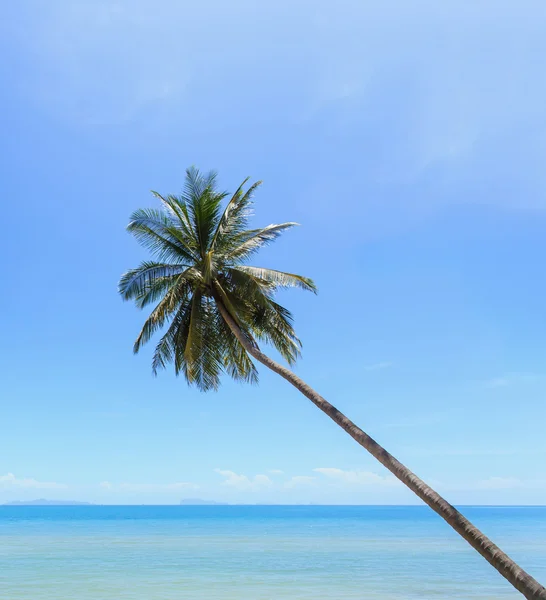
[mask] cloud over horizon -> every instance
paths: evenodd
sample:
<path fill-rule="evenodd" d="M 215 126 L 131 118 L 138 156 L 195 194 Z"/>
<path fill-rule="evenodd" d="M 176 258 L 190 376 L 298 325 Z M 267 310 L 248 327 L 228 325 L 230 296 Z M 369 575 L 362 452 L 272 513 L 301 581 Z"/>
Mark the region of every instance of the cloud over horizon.
<path fill-rule="evenodd" d="M 29 490 L 30 489 L 53 490 L 67 489 L 68 485 L 54 482 L 45 482 L 39 481 L 33 478 L 18 478 L 12 473 L 8 473 L 5 475 L 0 476 L 0 489 L 12 490 L 21 489 Z"/>
<path fill-rule="evenodd" d="M 285 504 L 297 503 L 354 504 L 396 504 L 419 503 L 418 499 L 406 489 L 400 481 L 390 474 L 381 475 L 375 472 L 361 469 L 343 469 L 331 467 L 319 467 L 312 469 L 313 475 L 285 475 L 274 481 L 264 474 L 249 476 L 225 469 L 215 469 L 214 472 L 222 477 L 222 481 L 216 485 L 186 482 L 162 483 L 112 483 L 104 480 L 99 484 L 62 484 L 51 482 L 41 482 L 32 478 L 17 478 L 11 473 L 0 477 L 0 489 L 4 500 L 35 499 L 31 492 L 39 490 L 60 492 L 59 499 L 76 498 L 93 502 L 119 504 L 126 502 L 140 504 L 145 502 L 176 504 L 185 497 L 186 492 L 198 490 L 203 497 L 236 504 L 259 502 Z M 428 481 L 434 488 L 450 497 L 470 492 L 477 494 L 480 503 L 491 504 L 493 497 L 499 499 L 498 493 L 519 494 L 513 498 L 520 499 L 521 493 L 530 492 L 537 498 L 546 491 L 546 479 L 525 479 L 509 476 L 492 476 L 481 480 Z M 12 494 L 22 493 L 23 497 Z"/>

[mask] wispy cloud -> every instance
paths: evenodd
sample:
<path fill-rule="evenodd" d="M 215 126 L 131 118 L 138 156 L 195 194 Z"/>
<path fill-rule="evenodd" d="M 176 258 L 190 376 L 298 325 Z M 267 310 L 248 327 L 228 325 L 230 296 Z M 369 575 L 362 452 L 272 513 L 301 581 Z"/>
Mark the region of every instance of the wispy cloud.
<path fill-rule="evenodd" d="M 543 173 L 545 84 L 533 53 L 545 51 L 542 21 L 537 10 L 521 11 L 515 2 L 495 6 L 495 19 L 487 2 L 463 12 L 456 1 L 410 3 L 398 0 L 375 3 L 349 2 L 350 10 L 339 11 L 332 2 L 316 1 L 311 16 L 306 8 L 284 0 L 254 9 L 245 1 L 183 4 L 170 0 L 101 0 L 73 2 L 50 0 L 33 11 L 21 11 L 19 26 L 3 32 L 24 62 L 24 90 L 27 98 L 76 125 L 161 121 L 169 131 L 186 129 L 198 120 L 213 132 L 236 126 L 242 116 L 285 123 L 315 119 L 314 130 L 349 144 L 354 138 L 368 141 L 366 166 L 347 160 L 341 178 L 325 168 L 316 180 L 318 202 L 330 203 L 334 194 L 344 193 L 355 218 L 344 226 L 362 229 L 364 214 L 369 235 L 424 219 L 447 205 L 474 204 L 506 205 L 515 209 L 546 209 L 546 181 Z M 502 184 L 524 185 L 521 193 L 480 193 L 489 183 Z M 352 202 L 350 191 L 357 184 L 368 188 Z M 247 72 L 254 72 L 255 85 L 245 86 Z M 422 184 L 413 190 L 396 188 L 409 182 Z M 252 112 L 269 97 L 268 109 Z M 224 44 L 224 31 L 231 31 L 231 44 Z M 318 220 L 329 210 L 315 210 Z M 278 46 L 279 33 L 288 43 Z M 506 31 L 511 31 L 511 43 L 506 43 Z M 309 33 L 302 40 L 302 26 Z M 291 52 L 295 43 L 301 52 Z M 255 26 L 266 21 L 269 27 Z"/>
<path fill-rule="evenodd" d="M 277 469 L 273 469 L 269 470 L 269 473 L 273 475 L 280 475 L 284 474 L 284 471 Z"/>
<path fill-rule="evenodd" d="M 12 473 L 7 473 L 6 475 L 0 476 L 0 488 L 9 490 L 16 489 L 50 489 L 55 490 L 62 489 L 66 489 L 68 485 L 54 482 L 44 482 L 31 478 L 18 478 Z"/>
<path fill-rule="evenodd" d="M 374 119 L 385 120 L 383 130 L 405 135 L 410 139 L 399 145 L 405 156 L 392 156 L 400 170 L 405 162 L 417 169 L 425 169 L 437 161 L 455 160 L 472 152 L 477 140 L 490 135 L 495 128 L 507 128 L 533 117 L 540 120 L 545 93 L 544 82 L 536 79 L 534 65 L 526 60 L 530 52 L 529 40 L 533 39 L 542 46 L 540 19 L 530 17 L 537 11 L 524 12 L 509 2 L 495 8 L 495 20 L 490 19 L 491 8 L 486 3 L 466 14 L 455 1 L 447 0 L 432 8 L 430 2 L 405 3 L 398 0 L 362 7 L 362 19 L 349 19 L 346 13 L 328 15 L 320 11 L 316 35 L 325 48 L 325 66 L 317 93 L 323 104 L 343 108 L 336 120 L 348 128 L 366 99 L 368 112 L 357 119 L 359 123 Z M 405 90 L 404 100 L 397 115 L 393 116 L 391 102 L 385 110 L 383 94 L 378 90 L 379 85 L 390 95 Z M 505 44 L 506 26 L 517 22 L 517 32 L 511 45 Z M 335 38 L 337 51 L 349 58 L 338 67 L 337 53 L 331 53 L 331 44 Z M 402 28 L 391 17 L 396 12 L 406 25 Z M 496 60 L 487 60 L 491 47 L 496 48 Z M 531 87 L 534 92 L 530 99 L 524 91 Z M 524 199 L 514 198 L 513 203 L 525 204 Z M 436 42 L 439 35 L 445 41 L 440 47 Z M 457 94 L 452 93 L 456 84 Z"/>
<path fill-rule="evenodd" d="M 242 474 L 238 474 L 233 471 L 229 470 L 215 469 L 215 472 L 222 476 L 224 479 L 223 484 L 237 490 L 244 491 L 255 491 L 270 487 L 273 485 L 272 480 L 266 475 L 262 474 L 258 474 L 252 477 L 247 476 Z"/>

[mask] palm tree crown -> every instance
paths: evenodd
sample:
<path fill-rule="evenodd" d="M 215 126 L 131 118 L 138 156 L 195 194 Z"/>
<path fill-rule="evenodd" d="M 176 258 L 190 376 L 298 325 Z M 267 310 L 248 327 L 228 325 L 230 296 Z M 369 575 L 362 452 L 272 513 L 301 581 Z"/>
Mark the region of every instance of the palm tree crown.
<path fill-rule="evenodd" d="M 222 211 L 222 205 L 228 194 L 217 190 L 215 173 L 202 174 L 194 167 L 186 171 L 184 190 L 180 196 L 153 194 L 161 201 L 162 209 L 140 209 L 132 214 L 128 229 L 142 245 L 149 249 L 156 260 L 142 262 L 139 267 L 126 272 L 120 279 L 119 292 L 125 300 L 134 300 L 139 309 L 156 304 L 134 343 L 135 354 L 162 326 L 169 325 L 156 346 L 152 363 L 154 373 L 173 362 L 176 374 L 183 373 L 187 381 L 205 391 L 217 389 L 223 372 L 238 380 L 257 383 L 257 371 L 246 350 L 223 318 L 218 305 L 228 312 L 248 342 L 255 346 L 258 340 L 272 344 L 291 365 L 299 356 L 301 344 L 293 329 L 291 312 L 274 301 L 274 292 L 281 287 L 297 287 L 316 292 L 312 279 L 289 273 L 246 265 L 247 260 L 263 246 L 275 240 L 286 230 L 297 224 L 292 222 L 272 225 L 259 229 L 248 229 L 253 193 L 262 182 L 253 183 L 245 192 L 246 179 L 231 197 Z"/>

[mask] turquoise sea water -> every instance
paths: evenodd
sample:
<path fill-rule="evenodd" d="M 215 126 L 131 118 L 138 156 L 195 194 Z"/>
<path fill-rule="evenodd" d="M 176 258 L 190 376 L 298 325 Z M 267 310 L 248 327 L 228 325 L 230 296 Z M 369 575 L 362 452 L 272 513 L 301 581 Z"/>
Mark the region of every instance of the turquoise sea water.
<path fill-rule="evenodd" d="M 135 507 L 96 506 L 84 507 L 0 507 L 0 599 L 5 600 L 165 600 L 194 599 L 235 600 L 256 599 L 378 599 L 516 599 L 522 597 L 427 507 L 351 507 L 287 506 Z M 464 507 L 463 512 L 490 537 L 540 581 L 546 582 L 546 507 Z"/>

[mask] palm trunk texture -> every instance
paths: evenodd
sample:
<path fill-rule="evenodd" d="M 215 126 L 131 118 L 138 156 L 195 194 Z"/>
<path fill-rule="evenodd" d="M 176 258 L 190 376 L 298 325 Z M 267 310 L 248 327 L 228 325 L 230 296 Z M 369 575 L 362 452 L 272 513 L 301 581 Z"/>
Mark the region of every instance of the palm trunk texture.
<path fill-rule="evenodd" d="M 345 431 L 441 517 L 479 553 L 528 600 L 546 600 L 546 589 L 491 541 L 455 508 L 355 424 L 296 375 L 261 352 L 255 342 L 246 336 L 221 302 L 217 300 L 219 311 L 239 341 L 251 356 L 289 382 Z"/>

